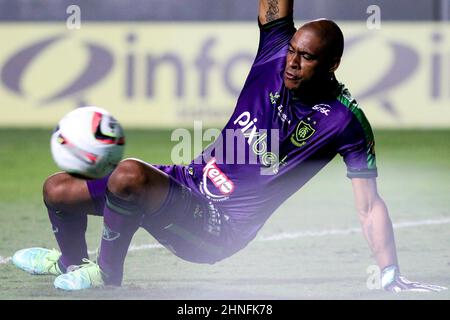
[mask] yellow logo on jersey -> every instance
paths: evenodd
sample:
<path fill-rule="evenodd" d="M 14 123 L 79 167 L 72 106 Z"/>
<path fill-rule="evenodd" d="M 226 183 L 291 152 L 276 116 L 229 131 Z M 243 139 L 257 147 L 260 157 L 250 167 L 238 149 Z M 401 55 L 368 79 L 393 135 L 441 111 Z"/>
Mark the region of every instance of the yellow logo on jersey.
<path fill-rule="evenodd" d="M 295 146 L 300 147 L 306 144 L 306 140 L 310 138 L 316 131 L 311 125 L 307 123 L 302 120 L 298 124 L 295 131 L 291 136 L 291 141 Z"/>

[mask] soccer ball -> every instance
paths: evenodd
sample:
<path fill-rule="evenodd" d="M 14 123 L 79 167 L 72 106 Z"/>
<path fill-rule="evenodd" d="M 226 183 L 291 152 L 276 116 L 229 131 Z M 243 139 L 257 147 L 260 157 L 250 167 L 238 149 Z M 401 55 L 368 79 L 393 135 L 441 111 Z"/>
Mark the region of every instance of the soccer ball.
<path fill-rule="evenodd" d="M 69 173 L 80 175 L 87 178 L 101 178 L 112 172 L 122 158 L 124 150 L 125 139 L 123 129 L 117 120 L 107 111 L 101 108 L 92 106 L 78 108 L 72 111 L 67 114 L 60 120 L 51 137 L 51 151 L 53 159 L 59 168 Z"/>

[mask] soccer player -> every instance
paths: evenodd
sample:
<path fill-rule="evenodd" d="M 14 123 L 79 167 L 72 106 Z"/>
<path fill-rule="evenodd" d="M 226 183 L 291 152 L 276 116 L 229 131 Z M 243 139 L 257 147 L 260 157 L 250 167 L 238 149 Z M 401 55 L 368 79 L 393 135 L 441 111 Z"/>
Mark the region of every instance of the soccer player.
<path fill-rule="evenodd" d="M 48 178 L 44 185 L 44 200 L 60 251 L 34 248 L 20 250 L 13 257 L 14 264 L 32 274 L 57 274 L 54 284 L 58 289 L 77 290 L 106 285 L 121 285 L 124 262 L 131 239 L 139 227 L 144 228 L 164 246 L 182 259 L 199 263 L 215 263 L 244 248 L 257 234 L 271 214 L 289 197 L 301 187 L 339 153 L 347 166 L 347 176 L 351 179 L 356 205 L 364 235 L 382 272 L 382 287 L 389 291 L 439 291 L 446 288 L 409 281 L 400 275 L 392 226 L 386 205 L 378 194 L 376 184 L 377 171 L 374 147 L 374 137 L 367 119 L 344 85 L 336 80 L 335 71 L 339 66 L 344 47 L 343 35 L 336 23 L 325 19 L 310 21 L 296 30 L 293 21 L 293 0 L 259 0 L 260 42 L 256 57 L 233 112 L 220 137 L 188 165 L 151 165 L 136 159 L 128 159 L 121 162 L 110 176 L 96 180 L 84 180 L 65 173 L 58 173 Z M 97 261 L 89 262 L 85 238 L 87 214 L 103 215 L 104 229 Z"/>

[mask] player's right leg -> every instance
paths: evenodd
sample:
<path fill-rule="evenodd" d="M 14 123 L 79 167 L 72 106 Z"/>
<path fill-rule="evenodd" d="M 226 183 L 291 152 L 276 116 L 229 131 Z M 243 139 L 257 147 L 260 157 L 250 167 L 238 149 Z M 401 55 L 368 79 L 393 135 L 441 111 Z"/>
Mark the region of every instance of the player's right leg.
<path fill-rule="evenodd" d="M 88 184 L 93 199 L 96 204 L 97 195 L 103 195 L 103 218 L 104 226 L 98 259 L 96 263 L 88 261 L 74 270 L 56 278 L 54 284 L 56 288 L 67 290 L 78 290 L 107 285 L 120 286 L 122 282 L 124 261 L 133 236 L 140 226 L 144 216 L 149 212 L 156 211 L 164 202 L 169 191 L 169 178 L 166 173 L 151 165 L 136 159 L 124 159 L 115 169 L 110 176 L 106 184 L 99 185 L 98 180 L 94 180 Z"/>
<path fill-rule="evenodd" d="M 53 231 L 61 251 L 45 249 L 46 248 L 34 248 L 22 249 L 15 253 L 12 259 L 13 263 L 18 267 L 32 274 L 49 274 L 58 275 L 64 273 L 70 265 L 80 265 L 83 259 L 88 257 L 85 235 L 87 224 L 87 213 L 96 213 L 96 209 L 87 184 L 85 179 L 81 179 L 65 173 L 58 173 L 49 177 L 45 182 L 43 188 L 43 192 L 44 202 L 47 208 Z"/>

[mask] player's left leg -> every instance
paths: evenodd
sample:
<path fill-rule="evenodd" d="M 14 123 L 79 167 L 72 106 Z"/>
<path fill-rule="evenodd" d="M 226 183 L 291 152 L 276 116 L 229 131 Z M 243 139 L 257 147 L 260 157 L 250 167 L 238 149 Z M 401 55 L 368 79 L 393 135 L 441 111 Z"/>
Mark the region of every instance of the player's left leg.
<path fill-rule="evenodd" d="M 98 259 L 98 263 L 102 270 L 107 275 L 105 282 L 112 285 L 121 285 L 123 274 L 123 266 L 126 254 L 132 238 L 139 227 L 143 218 L 147 213 L 155 211 L 160 207 L 168 193 L 169 178 L 165 173 L 146 163 L 133 159 L 129 159 L 120 163 L 109 179 L 106 191 L 106 204 L 104 210 L 104 230 Z"/>

